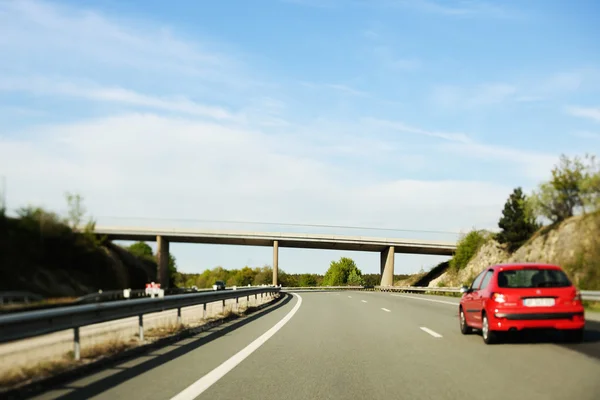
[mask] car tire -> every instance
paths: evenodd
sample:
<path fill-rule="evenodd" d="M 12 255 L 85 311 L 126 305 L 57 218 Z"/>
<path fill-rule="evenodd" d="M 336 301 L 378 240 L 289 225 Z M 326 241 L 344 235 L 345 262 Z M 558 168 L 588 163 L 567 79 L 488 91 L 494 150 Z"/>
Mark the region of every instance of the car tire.
<path fill-rule="evenodd" d="M 563 334 L 565 338 L 568 343 L 581 343 L 583 340 L 584 333 L 584 329 L 576 329 L 574 330 L 565 330 L 564 329 Z"/>
<path fill-rule="evenodd" d="M 473 331 L 471 327 L 467 324 L 465 315 L 463 310 L 462 307 L 459 310 L 459 317 L 460 329 L 462 334 L 465 335 L 471 334 Z"/>
<path fill-rule="evenodd" d="M 489 322 L 487 315 L 483 312 L 482 319 L 482 336 L 485 344 L 495 344 L 499 342 L 499 333 L 490 329 Z"/>

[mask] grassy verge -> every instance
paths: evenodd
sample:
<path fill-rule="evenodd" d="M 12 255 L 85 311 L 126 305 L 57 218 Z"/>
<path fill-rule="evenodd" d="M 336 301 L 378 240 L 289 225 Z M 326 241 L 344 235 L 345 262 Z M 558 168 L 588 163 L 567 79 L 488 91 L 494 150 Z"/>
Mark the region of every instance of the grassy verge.
<path fill-rule="evenodd" d="M 600 314 L 600 302 L 586 301 L 583 302 L 583 303 L 586 310 L 588 311 L 595 312 L 599 312 Z"/>

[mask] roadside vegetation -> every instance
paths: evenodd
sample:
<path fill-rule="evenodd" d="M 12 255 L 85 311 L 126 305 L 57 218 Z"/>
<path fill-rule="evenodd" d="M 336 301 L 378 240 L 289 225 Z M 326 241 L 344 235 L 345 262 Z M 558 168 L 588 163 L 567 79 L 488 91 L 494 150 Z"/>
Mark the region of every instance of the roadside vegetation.
<path fill-rule="evenodd" d="M 600 165 L 594 156 L 574 157 L 570 158 L 562 154 L 558 163 L 552 168 L 550 180 L 541 183 L 527 196 L 521 187 L 515 188 L 506 201 L 498 223 L 499 231 L 495 233 L 474 229 L 462 236 L 458 243 L 456 253 L 450 261 L 444 280 L 436 282 L 438 287 L 444 286 L 466 268 L 484 246 L 491 241 L 495 241 L 506 254 L 506 258 L 521 258 L 522 253 L 531 251 L 531 246 L 519 253 L 519 249 L 532 244 L 533 240 L 546 239 L 550 233 L 576 220 L 576 227 L 572 234 L 577 236 L 575 242 L 570 245 L 555 243 L 556 262 L 565 259 L 573 260 L 562 264 L 566 271 L 581 289 L 600 290 Z M 462 283 L 468 286 L 479 272 L 472 270 Z M 566 257 L 574 251 L 575 257 Z"/>
<path fill-rule="evenodd" d="M 66 193 L 67 212 L 65 216 L 31 205 L 18 209 L 14 216 L 8 216 L 5 211 L 0 213 L 0 291 L 27 291 L 49 298 L 72 298 L 101 290 L 117 290 L 125 288 L 143 288 L 145 283 L 156 280 L 156 262 L 151 253 L 140 254 L 139 248 L 125 249 L 110 242 L 94 234 L 95 220 L 87 214 L 82 196 L 76 194 Z M 170 266 L 174 277 L 176 270 L 175 261 L 173 258 Z"/>
<path fill-rule="evenodd" d="M 306 273 L 302 274 L 289 274 L 280 268 L 278 278 L 281 285 L 285 287 L 304 287 L 327 286 L 358 285 L 379 285 L 381 279 L 380 274 L 363 274 L 351 258 L 344 257 L 331 262 L 329 268 L 325 274 Z M 272 266 L 267 266 L 252 268 L 246 266 L 240 269 L 227 269 L 220 266 L 212 269 L 207 269 L 200 274 L 186 273 L 176 273 L 175 284 L 179 287 L 185 287 L 210 288 L 218 280 L 225 281 L 227 286 L 268 285 L 272 284 Z M 394 275 L 395 280 L 404 279 L 410 275 Z"/>

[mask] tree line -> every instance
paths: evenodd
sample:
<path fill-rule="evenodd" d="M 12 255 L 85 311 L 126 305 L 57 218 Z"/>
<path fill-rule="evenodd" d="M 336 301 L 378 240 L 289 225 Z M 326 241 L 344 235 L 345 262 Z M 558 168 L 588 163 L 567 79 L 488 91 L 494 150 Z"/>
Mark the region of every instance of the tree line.
<path fill-rule="evenodd" d="M 289 287 L 339 286 L 352 285 L 380 285 L 380 274 L 363 274 L 351 258 L 343 257 L 338 260 L 331 262 L 329 268 L 325 274 L 306 273 L 298 274 L 290 274 L 279 268 L 278 281 L 282 286 Z M 201 273 L 186 273 L 176 272 L 174 282 L 177 287 L 185 287 L 210 288 L 215 282 L 220 280 L 225 282 L 227 286 L 268 285 L 272 284 L 272 277 L 273 271 L 271 266 L 266 266 L 253 268 L 246 266 L 240 269 L 226 269 L 219 266 L 212 269 L 207 269 Z M 395 275 L 395 279 L 404 279 L 409 275 Z"/>

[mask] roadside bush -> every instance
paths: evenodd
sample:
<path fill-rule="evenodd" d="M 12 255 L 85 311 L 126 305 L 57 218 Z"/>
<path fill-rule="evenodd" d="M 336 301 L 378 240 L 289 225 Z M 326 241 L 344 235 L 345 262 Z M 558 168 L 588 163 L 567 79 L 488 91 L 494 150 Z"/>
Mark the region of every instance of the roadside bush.
<path fill-rule="evenodd" d="M 457 272 L 466 267 L 469 262 L 481 247 L 484 244 L 491 238 L 489 232 L 482 230 L 473 230 L 467 234 L 461 239 L 459 240 L 455 254 L 450 261 L 450 269 L 455 272 Z"/>
<path fill-rule="evenodd" d="M 324 277 L 323 282 L 323 286 L 339 286 L 348 284 L 350 275 L 357 282 L 362 282 L 362 273 L 358 268 L 352 259 L 345 257 L 341 257 L 339 261 L 332 261 L 329 268 Z"/>

